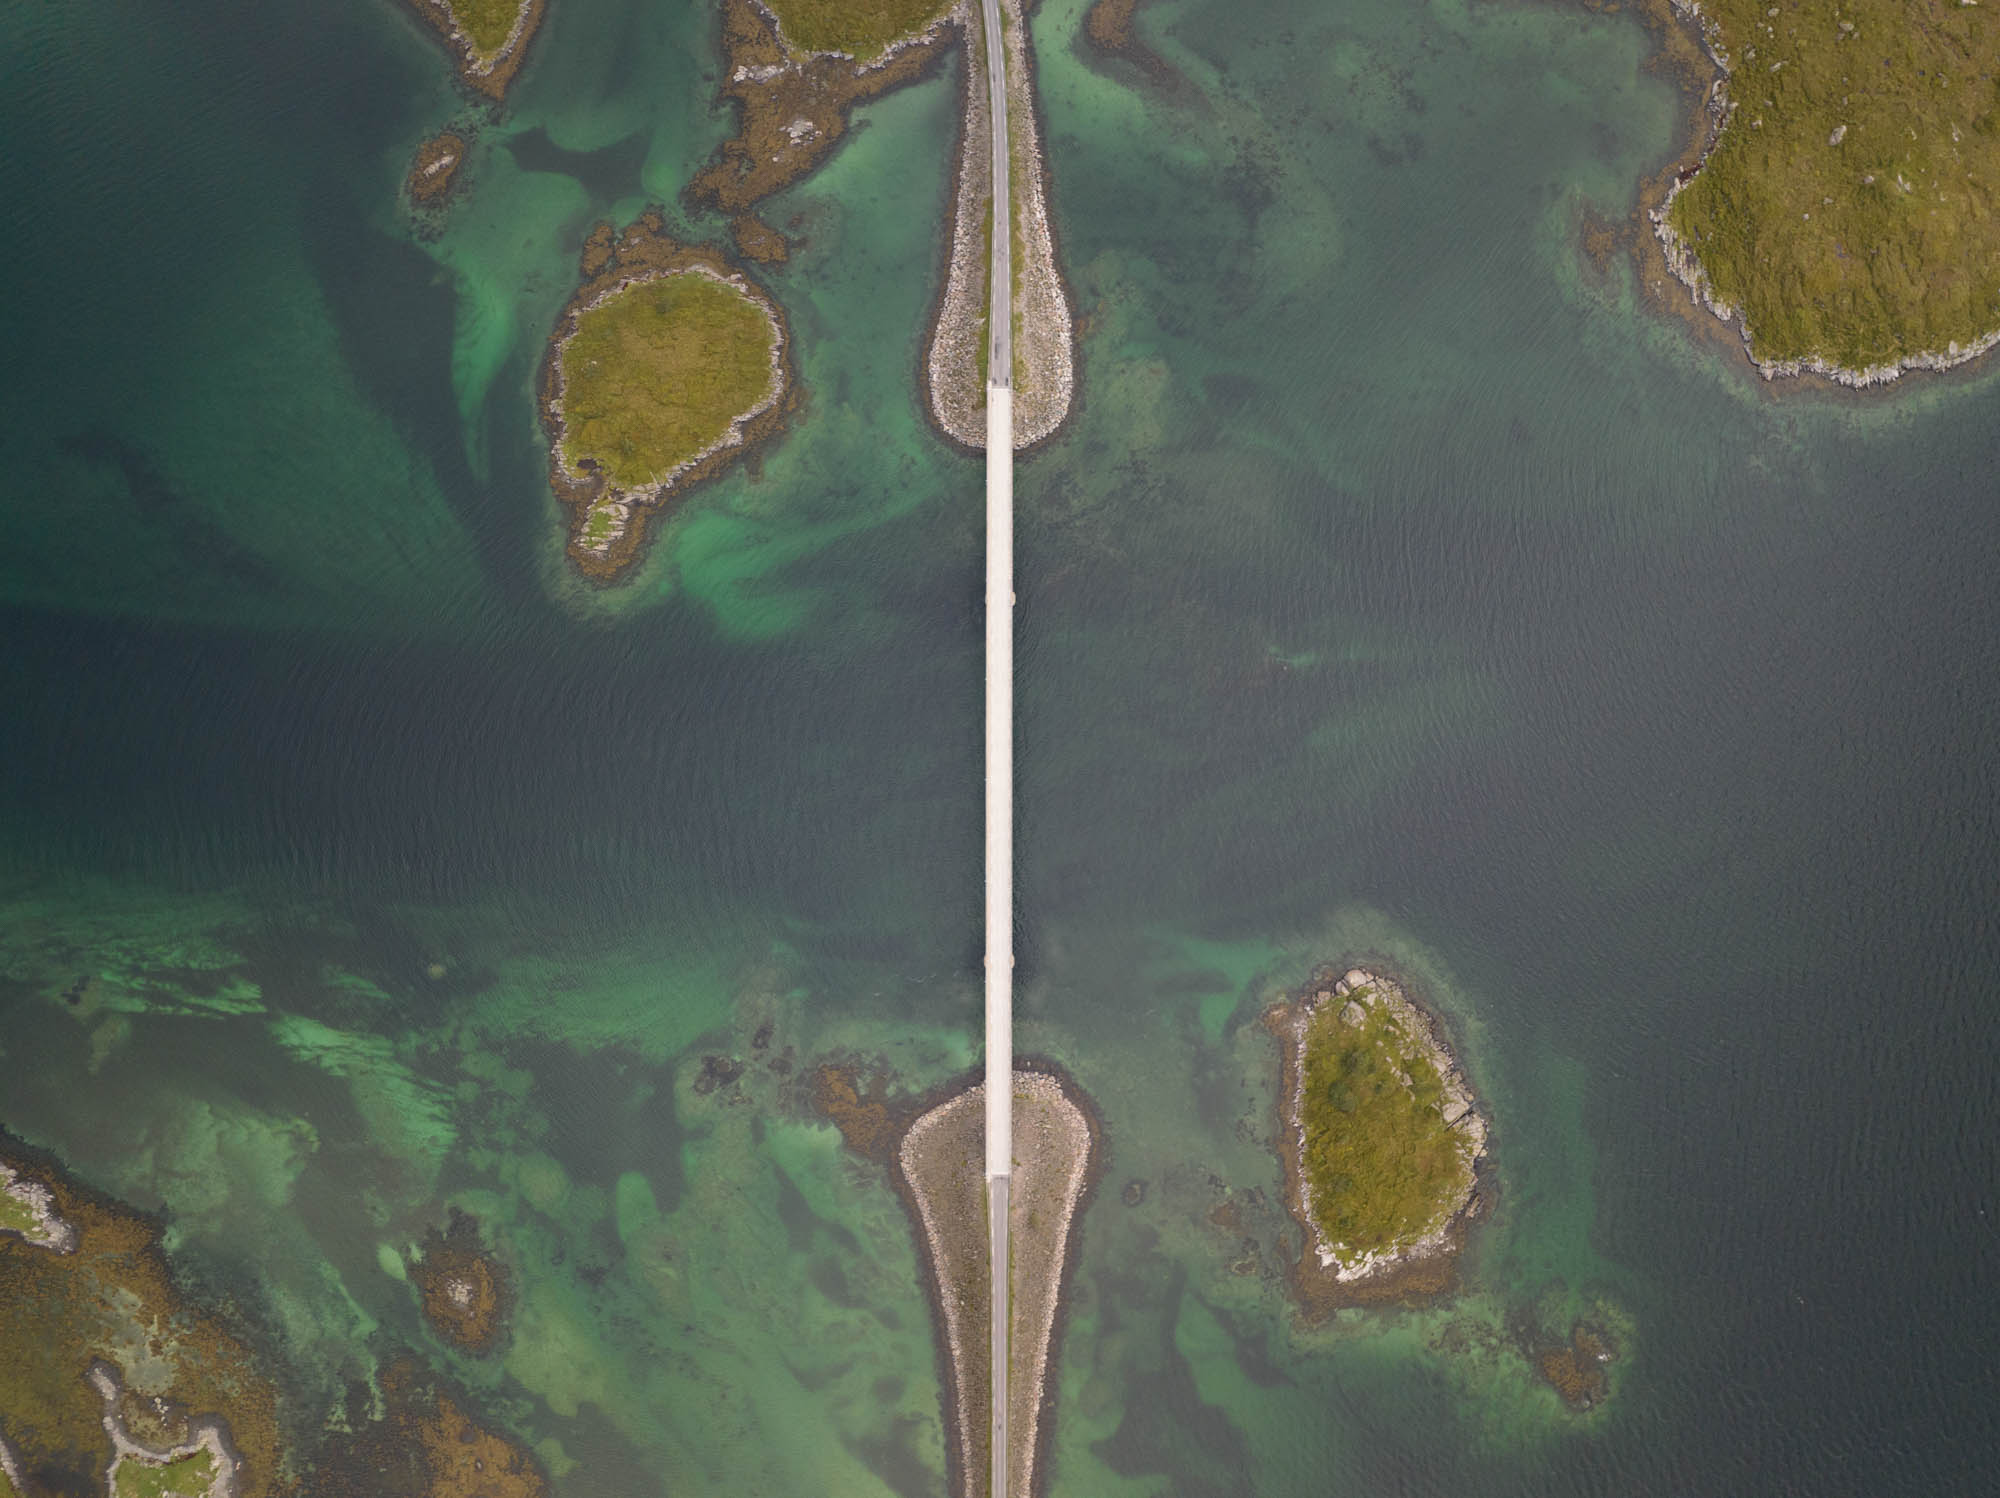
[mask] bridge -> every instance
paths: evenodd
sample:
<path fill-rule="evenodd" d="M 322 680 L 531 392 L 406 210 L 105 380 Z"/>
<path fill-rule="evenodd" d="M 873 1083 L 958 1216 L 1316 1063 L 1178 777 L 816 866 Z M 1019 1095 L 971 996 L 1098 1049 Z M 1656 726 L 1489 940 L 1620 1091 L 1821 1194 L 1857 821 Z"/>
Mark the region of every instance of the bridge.
<path fill-rule="evenodd" d="M 986 402 L 985 785 L 985 1148 L 989 1225 L 991 1400 L 989 1440 L 992 1498 L 1008 1496 L 1009 1268 L 1008 1205 L 1012 1150 L 1013 800 L 1013 495 L 1011 185 L 1005 51 L 998 0 L 982 0 L 990 131 L 992 216 Z"/>

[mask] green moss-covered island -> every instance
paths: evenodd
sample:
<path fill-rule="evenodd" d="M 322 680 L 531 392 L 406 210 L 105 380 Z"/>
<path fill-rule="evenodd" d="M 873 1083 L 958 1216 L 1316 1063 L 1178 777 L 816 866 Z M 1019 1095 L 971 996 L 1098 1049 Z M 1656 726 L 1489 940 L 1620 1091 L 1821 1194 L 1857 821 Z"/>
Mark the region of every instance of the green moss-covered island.
<path fill-rule="evenodd" d="M 758 0 L 777 22 L 782 38 L 796 53 L 836 53 L 864 62 L 874 61 L 899 43 L 907 43 L 932 28 L 955 8 L 957 0 Z"/>
<path fill-rule="evenodd" d="M 525 58 L 527 48 L 542 20 L 547 0 L 406 0 L 409 5 L 437 32 L 452 53 L 460 77 L 466 85 L 495 100 L 501 99 Z"/>
<path fill-rule="evenodd" d="M 1857 387 L 1889 380 L 1912 368 L 1942 369 L 1978 356 L 2000 341 L 2000 91 L 2000 22 L 1971 0 L 1671 0 L 1677 12 L 1698 28 L 1720 76 L 1708 97 L 1710 132 L 1698 160 L 1677 173 L 1651 216 L 1671 267 L 1699 301 L 1740 328 L 1750 356 L 1766 377 L 1814 372 Z"/>
<path fill-rule="evenodd" d="M 1486 1123 L 1438 1024 L 1392 979 L 1367 970 L 1322 968 L 1296 997 L 1267 1011 L 1265 1022 L 1281 1048 L 1280 1132 L 1287 1200 L 1307 1239 L 1294 1273 L 1294 1286 L 1308 1314 L 1320 1314 L 1339 1305 L 1433 1294 L 1449 1286 L 1467 1222 L 1480 1211 L 1479 1166 L 1486 1149 Z"/>
<path fill-rule="evenodd" d="M 585 241 L 582 284 L 551 333 L 542 374 L 542 409 L 550 441 L 551 484 L 570 515 L 569 555 L 586 576 L 603 582 L 622 572 L 638 554 L 647 519 L 776 434 L 796 403 L 785 318 L 776 303 L 716 250 L 683 245 L 667 234 L 659 213 L 650 211 L 619 237 L 601 223 Z"/>
<path fill-rule="evenodd" d="M 227 1490 L 224 1467 L 213 1450 L 206 1445 L 198 1445 L 191 1451 L 157 1460 L 122 1452 L 112 1467 L 110 1481 L 111 1498 L 220 1498 Z"/>

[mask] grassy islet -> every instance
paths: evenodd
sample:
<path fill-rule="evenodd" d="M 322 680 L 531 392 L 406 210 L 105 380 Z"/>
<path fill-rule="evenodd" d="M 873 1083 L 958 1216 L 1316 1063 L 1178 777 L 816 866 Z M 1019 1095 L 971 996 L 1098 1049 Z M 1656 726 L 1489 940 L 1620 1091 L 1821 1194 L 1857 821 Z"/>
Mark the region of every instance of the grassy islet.
<path fill-rule="evenodd" d="M 1364 1011 L 1357 1024 L 1340 1017 L 1353 1011 L 1339 1000 L 1322 1003 L 1307 1019 L 1301 1111 L 1304 1174 L 1313 1217 L 1324 1243 L 1346 1263 L 1409 1244 L 1440 1225 L 1463 1202 L 1472 1182 L 1472 1146 L 1464 1134 L 1445 1125 L 1439 1106 L 1444 1087 L 1423 1039 L 1409 1032 L 1387 1004 L 1365 1004 L 1371 990 L 1361 988 L 1346 996 Z"/>
<path fill-rule="evenodd" d="M 215 1480 L 216 1470 L 213 1454 L 204 1448 L 177 1459 L 161 1463 L 148 1462 L 128 1456 L 119 1460 L 114 1468 L 112 1484 L 113 1498 L 205 1498 Z"/>
<path fill-rule="evenodd" d="M 0 1230 L 10 1230 L 28 1237 L 36 1234 L 40 1225 L 37 1216 L 27 1203 L 15 1197 L 4 1189 L 0 1189 Z"/>
<path fill-rule="evenodd" d="M 1670 205 L 1669 224 L 1693 249 L 1717 299 L 1741 309 L 1755 358 L 1765 363 L 1815 359 L 1854 371 L 1969 344 L 2000 328 L 2000 90 L 2000 25 L 1986 8 L 1959 0 L 1701 0 L 1729 69 L 1730 115 L 1709 158 Z"/>
<path fill-rule="evenodd" d="M 865 62 L 881 55 L 892 43 L 920 32 L 952 7 L 941 0 L 763 0 L 766 7 L 777 18 L 785 38 L 793 47 L 808 52 L 843 52 Z"/>
<path fill-rule="evenodd" d="M 722 439 L 734 421 L 755 409 L 771 393 L 773 326 L 769 312 L 736 284 L 697 270 L 656 275 L 614 292 L 578 315 L 577 326 L 560 353 L 564 431 L 562 458 L 573 471 L 591 462 L 615 490 L 648 488 Z"/>
<path fill-rule="evenodd" d="M 455 21 L 478 52 L 489 57 L 501 48 L 512 34 L 522 8 L 520 0 L 448 0 Z"/>

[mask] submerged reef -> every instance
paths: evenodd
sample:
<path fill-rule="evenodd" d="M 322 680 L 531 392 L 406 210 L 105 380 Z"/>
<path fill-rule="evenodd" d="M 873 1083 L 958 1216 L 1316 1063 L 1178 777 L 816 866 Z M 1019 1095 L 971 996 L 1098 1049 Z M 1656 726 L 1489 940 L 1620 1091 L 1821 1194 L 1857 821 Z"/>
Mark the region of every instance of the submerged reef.
<path fill-rule="evenodd" d="M 715 249 L 683 245 L 668 234 L 656 209 L 615 237 L 609 224 L 599 224 L 586 239 L 581 262 L 583 280 L 549 337 L 542 370 L 541 405 L 550 444 L 551 487 L 570 514 L 569 556 L 587 577 L 601 581 L 615 577 L 638 556 L 648 519 L 774 436 L 798 405 L 786 320 L 775 301 Z"/>
<path fill-rule="evenodd" d="M 2000 221 L 1990 209 L 2000 182 L 2000 114 L 1990 80 L 2000 61 L 2000 23 L 1972 0 L 1942 7 L 1914 0 L 1651 0 L 1659 18 L 1671 9 L 1700 39 L 1713 70 L 1698 103 L 1700 129 L 1691 156 L 1660 182 L 1646 209 L 1669 266 L 1698 304 L 1737 328 L 1750 358 L 1766 378 L 1813 373 L 1855 387 L 1893 380 L 1909 369 L 1942 369 L 1975 358 L 2000 342 Z"/>
<path fill-rule="evenodd" d="M 350 1418 L 356 1429 L 350 1438 L 329 1442 L 325 1458 L 313 1473 L 308 1489 L 320 1498 L 546 1498 L 549 1482 L 528 1450 L 475 1421 L 452 1389 L 408 1358 L 398 1358 L 382 1371 L 379 1381 L 380 1417 L 370 1419 L 364 1412 L 371 1401 L 367 1391 L 357 1391 Z"/>
<path fill-rule="evenodd" d="M 417 1289 L 425 1322 L 442 1341 L 463 1352 L 482 1356 L 498 1350 L 504 1338 L 514 1299 L 509 1275 L 482 1242 L 479 1222 L 454 1207 L 446 1230 L 430 1229 L 409 1272 L 410 1281 Z"/>
<path fill-rule="evenodd" d="M 1602 1404 L 1610 1392 L 1609 1365 L 1615 1360 L 1617 1348 L 1605 1328 L 1579 1319 L 1572 1327 L 1568 1340 L 1536 1349 L 1533 1359 L 1537 1372 L 1573 1411 L 1586 1412 Z"/>
<path fill-rule="evenodd" d="M 1594 1419 L 1615 1401 L 1622 1372 L 1633 1364 L 1639 1335 L 1635 1321 L 1611 1289 L 1598 1285 L 1575 1289 L 1558 1278 L 1543 1285 L 1526 1299 L 1503 1298 L 1490 1293 L 1466 1295 L 1418 1320 L 1426 1347 L 1467 1387 L 1503 1382 L 1519 1390 L 1524 1378 L 1528 1395 L 1546 1408 L 1545 1420 Z"/>
<path fill-rule="evenodd" d="M 0 1163 L 8 1200 L 38 1199 L 41 1230 L 0 1232 L 0 1411 L 9 1483 L 23 1493 L 104 1491 L 108 1472 L 113 1494 L 141 1498 L 265 1498 L 286 1489 L 273 1383 L 261 1360 L 218 1317 L 188 1301 L 161 1252 L 158 1222 L 77 1185 L 51 1159 L 0 1133 Z"/>
<path fill-rule="evenodd" d="M 826 1062 L 815 1067 L 806 1078 L 814 1112 L 836 1126 L 848 1148 L 864 1158 L 888 1161 L 916 1110 L 905 1099 L 901 1104 L 889 1097 L 887 1076 L 878 1070 L 865 1083 L 854 1066 L 838 1062 Z"/>
<path fill-rule="evenodd" d="M 1087 57 L 1130 64 L 1148 83 L 1178 90 L 1187 81 L 1139 36 L 1136 19 L 1142 0 L 1096 0 L 1087 11 L 1079 41 Z"/>
<path fill-rule="evenodd" d="M 1486 1152 L 1486 1123 L 1436 1019 L 1418 1006 L 1399 983 L 1374 971 L 1328 967 L 1317 970 L 1299 995 L 1266 1011 L 1263 1023 L 1280 1044 L 1279 1140 L 1288 1206 L 1306 1237 L 1292 1276 L 1295 1293 L 1309 1320 L 1342 1305 L 1426 1297 L 1451 1287 L 1468 1222 L 1486 1208 L 1478 1173 Z"/>
<path fill-rule="evenodd" d="M 497 102 L 503 95 L 525 59 L 527 49 L 542 20 L 547 0 L 406 0 L 409 5 L 438 34 L 452 54 L 460 79 L 467 85 Z"/>

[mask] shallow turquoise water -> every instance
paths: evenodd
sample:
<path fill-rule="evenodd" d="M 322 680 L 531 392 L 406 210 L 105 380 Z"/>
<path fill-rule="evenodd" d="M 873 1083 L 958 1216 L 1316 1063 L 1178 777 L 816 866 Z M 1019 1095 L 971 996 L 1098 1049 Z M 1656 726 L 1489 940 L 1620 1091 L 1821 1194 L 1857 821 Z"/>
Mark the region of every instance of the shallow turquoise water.
<path fill-rule="evenodd" d="M 1077 422 L 1021 471 L 1021 1048 L 1063 1059 L 1100 1103 L 1110 1147 L 1064 1344 L 1053 1494 L 1966 1491 L 1992 1435 L 1993 1379 L 1976 1315 L 1994 1271 L 1994 647 L 1991 373 L 1861 398 L 1771 391 L 1580 259 L 1578 208 L 1621 214 L 1679 128 L 1635 22 L 1544 5 L 1150 4 L 1141 28 L 1186 83 L 1164 94 L 1078 53 L 1079 0 L 1049 0 L 1035 22 L 1060 240 L 1085 326 Z M 895 1200 L 800 1111 L 797 1066 L 826 1053 L 878 1057 L 913 1089 L 974 1064 L 978 1015 L 978 472 L 924 426 L 913 377 L 934 278 L 956 82 L 947 73 L 874 105 L 842 153 L 770 210 L 805 242 L 771 284 L 797 329 L 808 410 L 760 471 L 719 481 L 609 595 L 565 577 L 533 420 L 533 371 L 590 222 L 667 201 L 722 138 L 703 8 L 560 0 L 503 114 L 480 120 L 469 191 L 434 239 L 414 233 L 394 199 L 414 143 L 465 112 L 429 39 L 382 4 L 12 7 L 0 21 L 0 229 L 9 250 L 0 679 L 0 1120 L 107 1188 L 170 1213 L 174 1246 L 260 1308 L 307 1424 L 347 1379 L 411 1344 L 470 1384 L 489 1415 L 534 1442 L 562 1492 L 936 1493 L 944 1470 L 929 1329 Z M 1298 1331 L 1241 1239 L 1270 1254 L 1269 1050 L 1251 1020 L 1270 987 L 1348 951 L 1390 957 L 1446 1012 L 1499 1122 L 1500 1200 L 1455 1307 Z M 518 1269 L 524 1308 L 504 1361 L 472 1365 L 432 1346 L 384 1261 L 451 1203 L 479 1210 Z M 1594 1304 L 1620 1324 L 1613 1405 L 1579 1422 L 1530 1378 L 1520 1342 Z M 705 1054 L 753 1061 L 736 1090 L 696 1091 Z"/>

